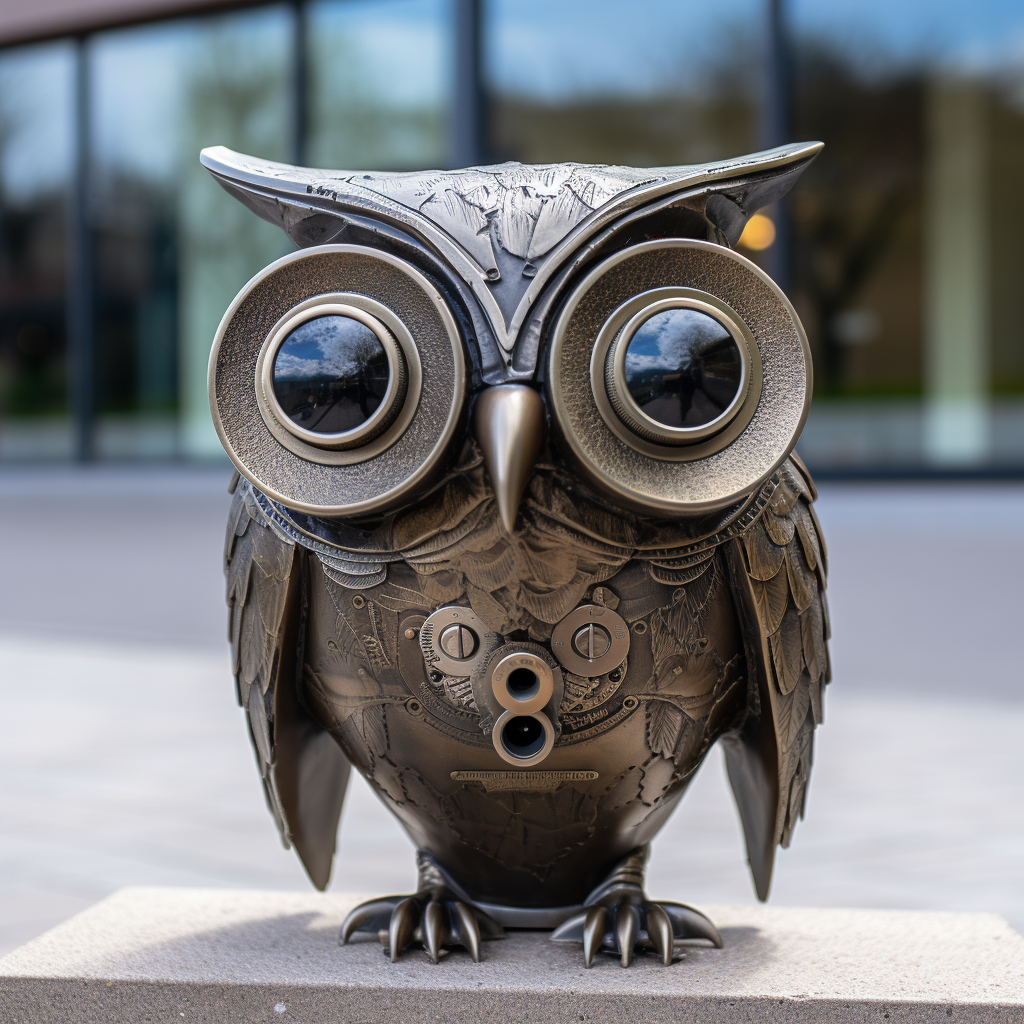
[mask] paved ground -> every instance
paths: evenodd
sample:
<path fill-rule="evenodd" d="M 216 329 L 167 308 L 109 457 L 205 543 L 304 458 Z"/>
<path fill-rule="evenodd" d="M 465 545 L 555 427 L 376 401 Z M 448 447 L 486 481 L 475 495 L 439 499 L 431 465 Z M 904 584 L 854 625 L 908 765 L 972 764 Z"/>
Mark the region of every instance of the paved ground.
<path fill-rule="evenodd" d="M 292 854 L 281 850 L 260 792 L 228 672 L 219 562 L 226 498 L 224 471 L 103 469 L 91 471 L 0 471 L 0 693 L 5 728 L 0 754 L 0 953 L 125 884 L 305 888 L 308 884 Z M 772 899 L 775 904 L 993 910 L 1024 930 L 1024 681 L 1019 651 L 1024 567 L 1024 486 L 833 486 L 823 489 L 819 509 L 831 547 L 835 674 L 819 744 L 807 819 L 797 831 L 793 848 L 780 854 Z M 649 888 L 653 894 L 696 902 L 752 902 L 736 817 L 718 756 L 711 757 L 679 812 L 656 842 Z M 334 876 L 340 890 L 401 891 L 413 883 L 411 845 L 360 780 L 350 789 Z"/>

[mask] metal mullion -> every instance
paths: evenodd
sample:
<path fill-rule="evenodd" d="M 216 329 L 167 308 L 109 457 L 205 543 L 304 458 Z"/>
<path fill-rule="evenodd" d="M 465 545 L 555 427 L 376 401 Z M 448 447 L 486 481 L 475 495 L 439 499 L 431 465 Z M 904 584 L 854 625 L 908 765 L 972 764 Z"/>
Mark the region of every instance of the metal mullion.
<path fill-rule="evenodd" d="M 93 242 L 90 211 L 91 151 L 91 71 L 89 57 L 89 36 L 75 38 L 74 57 L 74 157 L 68 193 L 66 294 L 66 327 L 70 374 L 70 395 L 74 435 L 75 458 L 86 463 L 95 458 L 96 383 L 96 353 L 94 323 Z"/>

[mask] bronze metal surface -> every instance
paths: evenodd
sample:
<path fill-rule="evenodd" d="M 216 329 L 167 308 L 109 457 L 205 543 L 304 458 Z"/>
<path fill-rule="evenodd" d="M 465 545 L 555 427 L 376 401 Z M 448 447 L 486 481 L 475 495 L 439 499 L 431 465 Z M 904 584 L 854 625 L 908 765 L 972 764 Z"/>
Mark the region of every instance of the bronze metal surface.
<path fill-rule="evenodd" d="M 578 284 L 553 327 L 547 391 L 562 446 L 590 481 L 632 507 L 671 516 L 731 503 L 761 483 L 783 462 L 796 444 L 809 408 L 812 384 L 809 345 L 795 312 L 783 293 L 749 260 L 717 244 L 701 240 L 665 239 L 637 244 L 609 257 Z M 751 373 L 745 401 L 718 434 L 689 445 L 654 443 L 630 430 L 603 391 L 607 350 L 620 330 L 657 297 L 662 288 L 687 297 L 702 292 L 703 302 L 746 325 L 736 333 L 751 358 Z"/>
<path fill-rule="evenodd" d="M 469 313 L 481 353 L 483 377 L 490 383 L 534 378 L 545 318 L 566 275 L 607 250 L 624 247 L 615 234 L 643 225 L 651 217 L 663 218 L 655 233 L 665 235 L 664 217 L 671 217 L 675 233 L 735 245 L 749 216 L 785 195 L 823 145 L 817 142 L 791 145 L 715 163 L 651 169 L 569 163 L 537 166 L 509 162 L 495 166 L 412 173 L 318 170 L 265 161 L 216 146 L 203 150 L 199 159 L 229 191 L 265 219 L 282 227 L 300 247 L 360 236 L 380 248 L 401 245 L 403 238 L 413 239 L 452 274 L 452 286 L 469 300 Z"/>
<path fill-rule="evenodd" d="M 269 497 L 314 515 L 357 515 L 399 504 L 438 474 L 457 434 L 466 389 L 464 345 L 451 311 L 432 283 L 414 266 L 386 252 L 348 245 L 331 245 L 291 254 L 270 265 L 243 288 L 223 317 L 215 337 L 209 365 L 209 391 L 215 428 L 237 470 Z M 379 436 L 358 447 L 335 451 L 308 443 L 261 410 L 260 359 L 285 324 L 298 312 L 337 302 L 361 306 L 381 320 L 403 350 L 409 378 L 404 404 L 393 423 Z"/>
<path fill-rule="evenodd" d="M 380 215 L 381 260 L 364 246 L 314 247 L 272 267 L 248 286 L 224 319 L 211 365 L 211 395 L 222 438 L 244 477 L 235 490 L 225 552 L 235 673 L 271 810 L 318 887 L 326 885 L 349 767 L 360 772 L 416 845 L 420 877 L 417 893 L 372 900 L 349 915 L 341 937 L 379 932 L 392 961 L 416 943 L 436 962 L 450 945 L 479 960 L 504 926 L 557 928 L 553 938 L 581 943 L 587 965 L 603 950 L 627 966 L 639 952 L 673 963 L 679 941 L 722 942 L 713 925 L 692 907 L 649 900 L 642 887 L 648 845 L 680 801 L 713 743 L 722 741 L 758 896 L 767 897 L 776 845 L 787 845 L 804 803 L 828 666 L 825 547 L 813 509 L 814 485 L 792 450 L 805 413 L 811 374 L 803 334 L 792 308 L 771 282 L 721 244 L 734 238 L 737 221 L 708 219 L 644 220 L 634 200 L 646 175 L 665 186 L 665 173 L 592 169 L 634 183 L 595 211 L 549 224 L 551 251 L 582 232 L 593 249 L 545 266 L 547 285 L 529 299 L 543 321 L 531 327 L 545 358 L 516 363 L 512 344 L 505 372 L 487 377 L 487 303 L 471 308 L 482 285 L 425 233 L 413 238 L 412 217 L 394 209 L 410 187 L 492 180 L 507 172 L 496 168 L 344 184 L 316 201 L 346 217 Z M 381 452 L 348 464 L 303 460 L 266 430 L 254 394 L 258 353 L 295 304 L 323 301 L 340 291 L 369 296 L 407 327 L 423 365 L 421 396 L 406 431 Z M 747 389 L 728 423 L 688 446 L 625 444 L 610 426 L 595 397 L 617 331 L 661 290 L 727 311 L 750 355 Z M 714 180 L 711 195 L 749 216 L 773 175 L 787 183 L 807 146 L 783 158 L 739 160 Z M 555 171 L 517 166 L 506 174 L 525 191 L 587 176 L 577 165 Z M 281 191 L 260 169 L 232 181 L 256 208 Z M 443 210 L 429 210 L 433 228 L 481 255 L 484 241 L 464 239 Z M 476 402 L 471 418 L 461 414 L 466 393 Z"/>

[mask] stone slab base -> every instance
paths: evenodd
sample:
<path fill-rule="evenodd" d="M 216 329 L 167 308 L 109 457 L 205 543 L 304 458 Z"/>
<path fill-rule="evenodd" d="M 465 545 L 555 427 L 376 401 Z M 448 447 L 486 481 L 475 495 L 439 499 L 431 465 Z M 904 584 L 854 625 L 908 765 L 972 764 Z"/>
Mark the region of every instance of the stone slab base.
<path fill-rule="evenodd" d="M 626 971 L 609 955 L 585 970 L 580 947 L 549 943 L 546 933 L 518 932 L 484 946 L 485 962 L 475 965 L 463 951 L 454 951 L 435 966 L 421 950 L 411 950 L 394 966 L 374 940 L 338 947 L 337 936 L 344 913 L 363 897 L 346 894 L 131 888 L 123 890 L 0 960 L 0 1020 L 7 1024 L 132 1024 L 146 1022 L 371 1024 L 375 1022 L 552 1022 L 750 1024 L 868 1024 L 1017 1024 L 1024 1021 L 1024 940 L 996 915 L 759 907 L 703 907 L 723 932 L 724 950 L 689 945 L 682 960 L 669 968 L 645 956 Z"/>

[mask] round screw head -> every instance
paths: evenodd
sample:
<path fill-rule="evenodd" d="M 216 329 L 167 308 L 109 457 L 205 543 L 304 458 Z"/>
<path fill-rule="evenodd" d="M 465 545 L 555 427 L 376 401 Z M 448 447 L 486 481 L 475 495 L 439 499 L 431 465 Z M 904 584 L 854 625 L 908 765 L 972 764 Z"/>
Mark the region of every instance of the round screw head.
<path fill-rule="evenodd" d="M 442 631 L 439 640 L 440 647 L 450 657 L 457 660 L 465 660 L 472 657 L 476 652 L 479 642 L 475 632 L 467 626 L 457 623 L 449 626 Z"/>
<path fill-rule="evenodd" d="M 601 626 L 594 623 L 587 623 L 577 630 L 573 637 L 573 647 L 578 655 L 589 660 L 593 660 L 604 656 L 608 651 L 611 645 L 611 638 L 609 633 Z"/>

